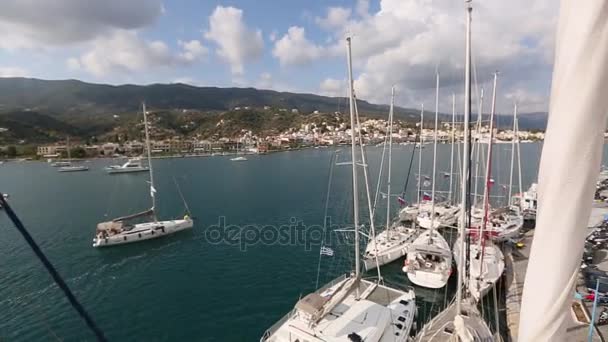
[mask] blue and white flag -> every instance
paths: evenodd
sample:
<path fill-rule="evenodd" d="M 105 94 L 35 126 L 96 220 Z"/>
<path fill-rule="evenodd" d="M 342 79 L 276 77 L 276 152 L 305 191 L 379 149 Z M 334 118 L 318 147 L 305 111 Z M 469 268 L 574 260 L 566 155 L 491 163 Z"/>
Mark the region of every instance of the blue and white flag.
<path fill-rule="evenodd" d="M 320 255 L 322 255 L 333 256 L 334 252 L 334 250 L 328 247 L 322 246 L 320 250 Z"/>

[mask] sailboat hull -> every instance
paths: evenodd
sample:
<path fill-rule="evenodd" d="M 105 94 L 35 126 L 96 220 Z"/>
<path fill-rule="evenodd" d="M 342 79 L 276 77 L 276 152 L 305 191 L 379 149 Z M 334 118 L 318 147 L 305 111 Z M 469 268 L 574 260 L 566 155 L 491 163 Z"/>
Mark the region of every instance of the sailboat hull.
<path fill-rule="evenodd" d="M 193 221 L 190 219 L 184 219 L 180 220 L 175 220 L 150 222 L 135 224 L 133 228 L 120 233 L 105 237 L 99 236 L 93 239 L 93 247 L 106 247 L 125 244 L 138 242 L 158 238 L 176 233 L 180 231 L 191 229 L 193 226 Z"/>
<path fill-rule="evenodd" d="M 439 233 L 433 230 L 429 230 L 422 233 L 412 244 L 409 250 L 403 270 L 407 275 L 409 280 L 413 283 L 423 287 L 437 289 L 445 286 L 451 274 L 452 257 L 448 243 Z"/>
<path fill-rule="evenodd" d="M 377 235 L 378 236 L 369 242 L 363 260 L 366 271 L 374 269 L 378 266 L 382 266 L 405 256 L 409 247 L 415 238 L 416 237 L 414 229 L 403 227 L 405 226 L 399 226 L 395 227 L 391 227 L 390 236 L 388 231 L 386 230 Z M 376 254 L 378 261 L 376 264 Z"/>

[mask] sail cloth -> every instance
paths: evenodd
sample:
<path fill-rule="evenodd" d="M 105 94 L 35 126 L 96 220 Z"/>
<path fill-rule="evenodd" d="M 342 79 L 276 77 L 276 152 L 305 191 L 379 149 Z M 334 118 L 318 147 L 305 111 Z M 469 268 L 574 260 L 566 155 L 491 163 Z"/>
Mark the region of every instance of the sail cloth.
<path fill-rule="evenodd" d="M 556 45 L 548 125 L 540 164 L 537 221 L 524 287 L 519 330 L 519 342 L 562 341 L 566 339 L 565 330 L 583 249 L 587 222 L 590 213 L 596 182 L 600 168 L 603 137 L 608 109 L 608 19 L 608 2 L 600 0 L 562 0 L 557 30 Z"/>

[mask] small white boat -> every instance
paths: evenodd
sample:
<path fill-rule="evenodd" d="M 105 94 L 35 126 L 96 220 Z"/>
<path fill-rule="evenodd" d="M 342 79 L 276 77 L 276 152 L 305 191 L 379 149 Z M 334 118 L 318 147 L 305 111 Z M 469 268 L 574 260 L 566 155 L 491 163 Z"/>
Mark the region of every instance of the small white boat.
<path fill-rule="evenodd" d="M 451 274 L 452 256 L 449 245 L 442 235 L 435 230 L 431 230 L 423 231 L 420 235 L 411 245 L 409 249 L 403 270 L 407 275 L 409 280 L 413 283 L 420 286 L 434 289 L 441 288 L 446 285 Z"/>
<path fill-rule="evenodd" d="M 437 204 L 434 208 L 435 212 L 435 218 L 433 221 L 431 218 L 431 208 L 425 208 L 419 211 L 416 217 L 416 221 L 421 228 L 427 229 L 431 229 L 431 221 L 433 224 L 433 229 L 437 229 L 441 227 L 453 227 L 455 226 L 460 208 L 457 206 L 453 206 L 446 203 L 441 204 Z"/>
<path fill-rule="evenodd" d="M 64 166 L 59 168 L 58 171 L 61 172 L 72 172 L 87 171 L 90 169 L 86 166 L 78 165 L 71 165 L 71 164 L 68 166 Z"/>
<path fill-rule="evenodd" d="M 130 173 L 141 172 L 145 172 L 149 170 L 149 167 L 143 165 L 140 158 L 132 158 L 122 165 L 112 165 L 107 167 L 106 170 L 109 174 Z"/>
<path fill-rule="evenodd" d="M 70 166 L 71 164 L 70 162 L 64 161 L 57 161 L 59 162 L 55 162 L 51 163 L 51 166 L 56 167 L 63 167 Z"/>
<path fill-rule="evenodd" d="M 365 253 L 363 258 L 364 266 L 367 271 L 394 261 L 406 255 L 410 245 L 416 237 L 417 229 L 410 228 L 400 223 L 395 223 L 392 227 L 379 233 L 374 239 L 371 239 L 366 247 Z M 376 256 L 378 261 L 376 263 Z"/>
<path fill-rule="evenodd" d="M 229 159 L 232 161 L 247 161 L 248 159 L 242 156 L 238 156 L 240 157 L 236 157 Z"/>

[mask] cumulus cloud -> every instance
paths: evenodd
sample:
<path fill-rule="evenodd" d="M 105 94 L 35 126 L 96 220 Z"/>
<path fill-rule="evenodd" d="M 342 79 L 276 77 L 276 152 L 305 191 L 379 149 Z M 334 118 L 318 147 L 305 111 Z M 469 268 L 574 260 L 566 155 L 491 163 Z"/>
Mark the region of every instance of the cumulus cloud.
<path fill-rule="evenodd" d="M 307 64 L 319 58 L 325 54 L 325 50 L 323 47 L 316 45 L 306 38 L 305 29 L 297 26 L 292 26 L 284 36 L 276 42 L 273 51 L 274 56 L 279 59 L 281 65 L 302 65 Z"/>
<path fill-rule="evenodd" d="M 27 76 L 28 71 L 24 69 L 19 67 L 0 67 L 0 77 L 20 77 Z"/>
<path fill-rule="evenodd" d="M 181 52 L 173 53 L 163 41 L 147 41 L 140 38 L 136 32 L 127 30 L 116 30 L 110 36 L 98 38 L 94 41 L 92 49 L 86 52 L 77 58 L 73 57 L 67 60 L 67 64 L 70 69 L 82 69 L 98 77 L 102 77 L 112 73 L 133 72 L 148 70 L 152 68 L 185 65 L 190 64 L 198 60 L 205 54 L 206 50 L 199 41 L 194 40 L 186 42 L 178 41 Z"/>
<path fill-rule="evenodd" d="M 40 1 L 24 0 L 3 0 L 0 15 L 0 34 L 3 38 L 0 42 L 0 48 L 12 49 L 27 48 L 39 48 L 45 46 L 55 46 L 87 41 L 101 36 L 116 29 L 128 30 L 151 26 L 162 14 L 162 5 L 161 0 L 115 0 L 93 1 L 67 0 Z"/>
<path fill-rule="evenodd" d="M 306 39 L 303 29 L 291 29 L 275 46 L 274 54 L 282 64 L 303 64 L 322 57 L 344 55 L 345 36 L 353 36 L 353 57 L 356 77 L 355 86 L 359 97 L 375 102 L 387 103 L 387 95 L 377 91 L 395 85 L 400 90 L 399 105 L 418 106 L 421 102 L 434 103 L 434 73 L 437 68 L 440 72 L 443 111 L 451 109 L 450 96 L 453 91 L 461 97 L 463 89 L 464 43 L 465 10 L 462 2 L 433 2 L 426 0 L 381 0 L 379 10 L 370 13 L 368 0 L 359 0 L 347 20 L 332 29 L 333 42 L 319 45 Z M 512 105 L 505 96 L 521 87 L 520 92 L 543 94 L 549 88 L 554 32 L 557 15 L 557 7 L 551 0 L 516 0 L 509 2 L 475 2 L 473 13 L 473 56 L 476 78 L 479 85 L 488 87 L 494 70 L 501 70 L 498 107 Z M 328 27 L 331 9 L 327 9 L 328 16 L 317 21 Z M 334 24 L 345 18 L 334 14 Z M 538 97 L 528 96 L 530 100 L 538 101 Z M 543 18 L 543 20 L 533 20 L 529 18 Z M 526 8 L 525 14 L 521 12 L 521 8 Z"/>
<path fill-rule="evenodd" d="M 327 29 L 333 29 L 342 27 L 346 24 L 351 14 L 351 9 L 347 8 L 339 7 L 328 7 L 326 17 L 316 17 L 315 20 L 318 25 L 322 28 Z"/>
<path fill-rule="evenodd" d="M 260 74 L 258 81 L 256 82 L 256 86 L 257 88 L 266 89 L 273 89 L 273 79 L 271 74 L 267 72 L 263 72 L 265 73 Z"/>
<path fill-rule="evenodd" d="M 348 83 L 346 80 L 342 80 L 327 78 L 320 83 L 319 89 L 321 94 L 328 96 L 332 96 L 336 97 L 341 96 L 347 96 L 347 90 L 346 88 Z"/>
<path fill-rule="evenodd" d="M 261 30 L 248 28 L 243 19 L 243 12 L 240 8 L 217 6 L 209 18 L 209 30 L 204 35 L 206 39 L 214 42 L 217 46 L 216 52 L 220 58 L 229 63 L 233 74 L 243 74 L 245 61 L 257 59 L 262 55 L 263 47 L 263 40 Z"/>

